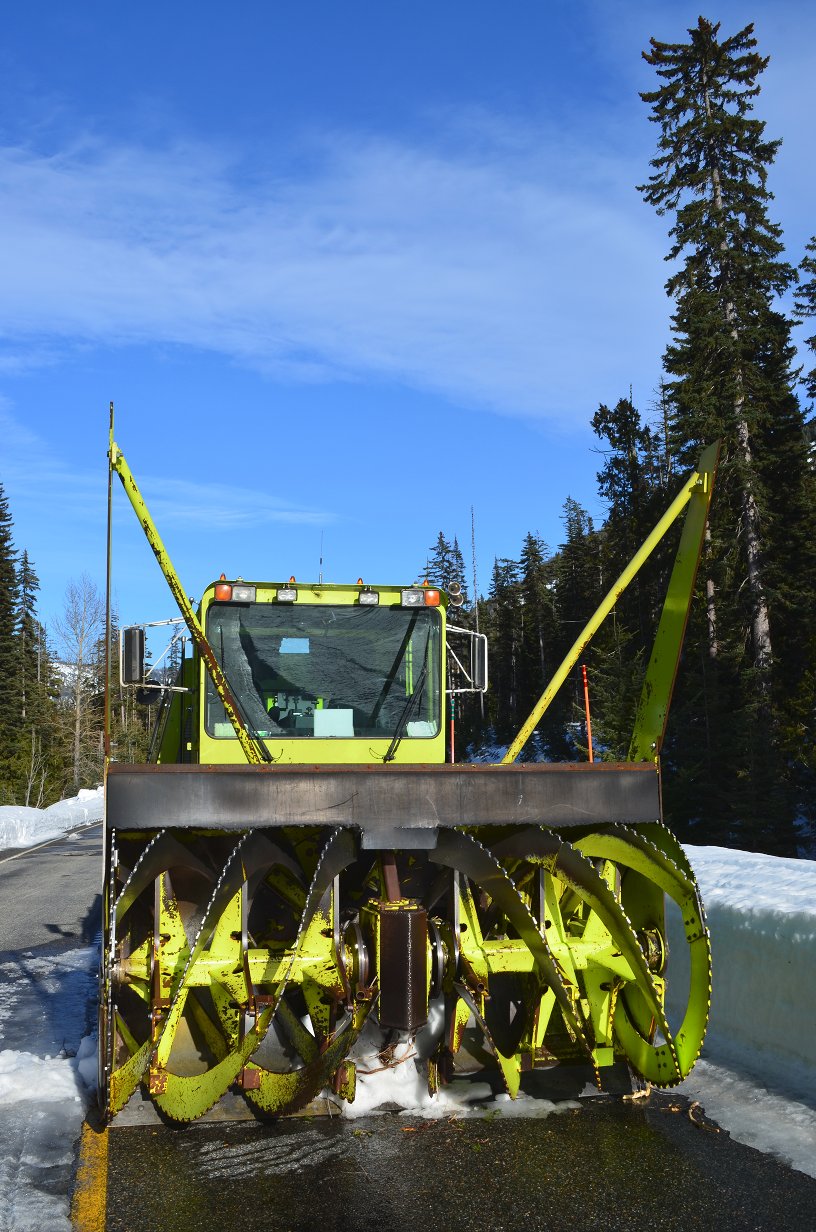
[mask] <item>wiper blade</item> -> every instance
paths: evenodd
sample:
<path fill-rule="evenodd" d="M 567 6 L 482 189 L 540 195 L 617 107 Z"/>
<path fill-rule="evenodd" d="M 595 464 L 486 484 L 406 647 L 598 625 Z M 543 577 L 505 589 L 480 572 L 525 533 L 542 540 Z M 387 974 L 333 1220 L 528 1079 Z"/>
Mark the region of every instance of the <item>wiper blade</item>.
<path fill-rule="evenodd" d="M 406 631 L 388 674 L 385 680 L 381 691 L 368 719 L 368 726 L 374 726 L 385 702 L 399 670 L 419 616 L 419 610 L 417 609 L 412 612 Z"/>
<path fill-rule="evenodd" d="M 427 673 L 427 662 L 423 667 L 418 678 L 415 690 L 409 697 L 398 720 L 393 737 L 388 749 L 383 757 L 383 764 L 393 760 L 402 738 L 410 716 L 422 694 Z"/>

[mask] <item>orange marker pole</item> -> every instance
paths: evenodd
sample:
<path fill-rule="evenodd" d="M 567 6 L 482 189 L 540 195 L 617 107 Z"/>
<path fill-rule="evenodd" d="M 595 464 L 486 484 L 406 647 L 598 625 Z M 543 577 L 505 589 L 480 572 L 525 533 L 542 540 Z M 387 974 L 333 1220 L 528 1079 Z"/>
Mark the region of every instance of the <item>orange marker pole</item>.
<path fill-rule="evenodd" d="M 586 665 L 582 665 L 581 668 L 583 684 L 585 705 L 587 735 L 588 745 L 588 758 L 590 763 L 594 762 L 592 739 L 590 708 L 588 684 L 587 671 Z"/>

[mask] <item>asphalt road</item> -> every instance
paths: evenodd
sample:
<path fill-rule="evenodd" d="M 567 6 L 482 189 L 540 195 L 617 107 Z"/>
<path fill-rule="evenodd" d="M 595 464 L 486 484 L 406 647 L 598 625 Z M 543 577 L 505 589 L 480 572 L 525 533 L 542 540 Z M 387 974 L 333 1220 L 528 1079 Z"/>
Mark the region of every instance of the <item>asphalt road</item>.
<path fill-rule="evenodd" d="M 593 1102 L 545 1120 L 502 1119 L 429 1122 L 391 1115 L 349 1121 L 295 1120 L 276 1126 L 238 1125 L 172 1129 L 122 1129 L 109 1132 L 107 1232 L 218 1232 L 240 1226 L 261 1227 L 267 1232 L 555 1232 L 698 1232 L 796 1229 L 800 1232 L 816 1228 L 816 1181 L 733 1141 L 713 1126 L 694 1126 L 685 1101 L 664 1094 L 652 1096 L 646 1106 Z"/>
<path fill-rule="evenodd" d="M 107 1199 L 105 1228 L 113 1232 L 208 1232 L 245 1225 L 273 1232 L 427 1232 L 481 1229 L 485 1232 L 619 1232 L 623 1230 L 775 1230 L 794 1226 L 798 1232 L 816 1232 L 816 1180 L 788 1169 L 774 1159 L 731 1141 L 726 1133 L 690 1114 L 687 1102 L 670 1094 L 653 1094 L 646 1104 L 588 1100 L 578 1109 L 540 1120 L 508 1118 L 428 1122 L 389 1114 L 355 1121 L 299 1118 L 275 1124 L 219 1123 L 182 1128 L 155 1125 L 107 1130 L 107 1175 L 94 1182 Z M 98 932 L 101 831 L 98 827 L 24 855 L 0 852 L 0 951 L 52 953 L 90 944 Z"/>
<path fill-rule="evenodd" d="M 35 849 L 6 850 L 0 853 L 0 952 L 34 950 L 41 947 L 72 948 L 92 942 L 101 923 L 102 823 L 77 830 L 71 835 Z"/>

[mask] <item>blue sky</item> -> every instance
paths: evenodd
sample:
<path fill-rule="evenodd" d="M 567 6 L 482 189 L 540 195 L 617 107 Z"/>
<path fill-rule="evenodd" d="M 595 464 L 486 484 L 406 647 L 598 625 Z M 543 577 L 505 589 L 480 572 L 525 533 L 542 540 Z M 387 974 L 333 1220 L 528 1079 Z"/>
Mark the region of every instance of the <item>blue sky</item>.
<path fill-rule="evenodd" d="M 220 572 L 247 578 L 316 577 L 322 538 L 325 580 L 411 581 L 440 529 L 470 550 L 470 506 L 475 508 L 480 589 L 486 588 L 494 555 L 517 555 L 528 529 L 558 545 L 562 504 L 569 494 L 600 516 L 593 480 L 600 461 L 588 423 L 597 405 L 628 393 L 647 412 L 659 379 L 671 308 L 665 296 L 667 229 L 634 190 L 647 176 L 657 134 L 637 93 L 654 82 L 640 55 L 650 36 L 681 41 L 700 8 L 677 2 L 475 2 L 214 4 L 140 4 L 15 5 L 5 13 L 0 63 L 0 473 L 14 516 L 17 545 L 28 549 L 42 581 L 41 611 L 48 620 L 61 608 L 66 583 L 85 571 L 103 585 L 107 405 L 115 400 L 118 440 L 139 480 L 188 593 L 197 594 Z M 772 174 L 773 211 L 796 263 L 813 231 L 816 12 L 810 4 L 766 1 L 752 7 L 729 2 L 707 12 L 729 34 L 753 19 L 762 52 L 772 56 L 756 111 L 784 145 Z M 116 492 L 114 586 L 123 621 L 169 617 L 174 606 L 120 489 Z"/>

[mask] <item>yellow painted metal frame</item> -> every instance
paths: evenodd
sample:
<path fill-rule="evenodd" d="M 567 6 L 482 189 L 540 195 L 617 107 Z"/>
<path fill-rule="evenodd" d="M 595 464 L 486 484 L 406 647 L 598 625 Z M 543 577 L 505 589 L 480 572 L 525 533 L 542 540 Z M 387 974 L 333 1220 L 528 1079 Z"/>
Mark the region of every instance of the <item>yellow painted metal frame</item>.
<path fill-rule="evenodd" d="M 504 765 L 516 759 L 587 645 L 626 589 L 684 509 L 689 506 L 639 706 L 629 759 L 639 760 L 657 756 L 663 735 L 692 595 L 721 444 L 717 442 L 704 450 L 696 469 L 688 478 L 672 503 L 611 588 L 570 649 L 502 759 Z"/>
<path fill-rule="evenodd" d="M 111 416 L 109 447 L 109 468 L 117 473 L 153 552 L 177 603 L 196 647 L 222 701 L 248 762 L 258 764 L 266 761 L 242 720 L 225 678 L 180 581 L 131 471 L 113 436 L 113 417 Z"/>

